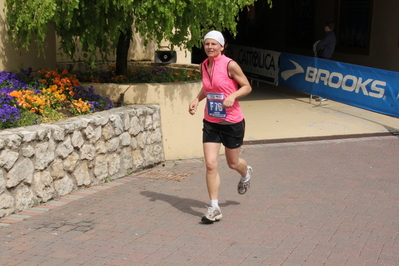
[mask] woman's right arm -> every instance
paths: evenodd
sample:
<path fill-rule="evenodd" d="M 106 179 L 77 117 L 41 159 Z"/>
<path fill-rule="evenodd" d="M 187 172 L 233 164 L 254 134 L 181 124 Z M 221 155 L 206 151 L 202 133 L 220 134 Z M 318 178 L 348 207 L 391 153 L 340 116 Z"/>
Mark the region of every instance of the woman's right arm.
<path fill-rule="evenodd" d="M 202 87 L 196 98 L 190 103 L 189 108 L 189 113 L 192 115 L 194 115 L 196 112 L 199 102 L 203 100 L 206 96 Z M 199 70 L 202 76 L 202 64 L 199 65 Z"/>
<path fill-rule="evenodd" d="M 201 90 L 195 99 L 190 103 L 189 108 L 189 113 L 192 115 L 194 115 L 196 112 L 199 102 L 203 100 L 205 98 L 205 94 L 203 88 L 201 88 Z"/>

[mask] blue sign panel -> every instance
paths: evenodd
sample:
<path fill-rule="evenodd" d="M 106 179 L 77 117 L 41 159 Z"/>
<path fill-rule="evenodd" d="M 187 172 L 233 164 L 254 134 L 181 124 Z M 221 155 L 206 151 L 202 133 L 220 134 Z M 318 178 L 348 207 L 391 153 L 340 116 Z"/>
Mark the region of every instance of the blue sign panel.
<path fill-rule="evenodd" d="M 399 117 L 399 73 L 395 72 L 338 62 L 322 59 L 286 53 L 281 53 L 280 58 L 280 65 L 279 86 L 283 86 L 295 89 L 306 93 L 323 97 L 343 103 L 374 111 Z"/>

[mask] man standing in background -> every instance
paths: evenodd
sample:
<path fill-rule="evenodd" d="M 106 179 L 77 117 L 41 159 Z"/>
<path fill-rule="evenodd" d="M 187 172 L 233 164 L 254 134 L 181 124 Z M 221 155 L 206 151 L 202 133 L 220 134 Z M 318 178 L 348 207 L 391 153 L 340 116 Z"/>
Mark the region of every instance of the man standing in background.
<path fill-rule="evenodd" d="M 334 52 L 336 43 L 336 39 L 334 31 L 335 23 L 331 21 L 327 21 L 325 25 L 325 31 L 326 33 L 324 38 L 317 43 L 316 47 L 315 52 L 318 58 L 327 59 L 331 59 L 332 56 Z M 320 101 L 325 101 L 328 99 L 321 97 L 319 97 L 315 100 Z"/>
<path fill-rule="evenodd" d="M 334 52 L 336 43 L 336 39 L 334 31 L 335 23 L 331 21 L 327 21 L 325 25 L 325 32 L 326 32 L 325 36 L 317 45 L 316 49 L 318 58 L 328 59 L 332 59 L 331 58 Z"/>

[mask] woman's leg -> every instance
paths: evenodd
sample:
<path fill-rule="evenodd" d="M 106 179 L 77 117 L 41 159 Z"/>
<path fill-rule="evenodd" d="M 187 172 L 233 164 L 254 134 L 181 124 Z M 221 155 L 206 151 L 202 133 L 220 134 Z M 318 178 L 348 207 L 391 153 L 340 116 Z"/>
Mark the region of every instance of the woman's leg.
<path fill-rule="evenodd" d="M 232 149 L 226 148 L 225 149 L 225 154 L 228 166 L 232 169 L 237 171 L 241 176 L 241 177 L 245 177 L 247 174 L 247 164 L 245 160 L 239 157 L 241 148 Z"/>
<path fill-rule="evenodd" d="M 253 172 L 252 167 L 248 166 L 245 160 L 239 157 L 240 152 L 240 148 L 234 149 L 230 149 L 226 148 L 226 157 L 228 165 L 230 168 L 236 170 L 239 174 L 240 172 L 241 177 L 238 183 L 237 188 L 238 193 L 242 195 L 246 193 L 250 186 L 250 180 Z"/>
<path fill-rule="evenodd" d="M 218 199 L 218 195 L 220 186 L 220 177 L 218 171 L 218 160 L 220 148 L 221 144 L 219 143 L 205 142 L 207 143 L 203 143 L 203 147 L 205 160 L 206 164 L 206 182 L 209 195 L 210 199 L 214 200 Z"/>

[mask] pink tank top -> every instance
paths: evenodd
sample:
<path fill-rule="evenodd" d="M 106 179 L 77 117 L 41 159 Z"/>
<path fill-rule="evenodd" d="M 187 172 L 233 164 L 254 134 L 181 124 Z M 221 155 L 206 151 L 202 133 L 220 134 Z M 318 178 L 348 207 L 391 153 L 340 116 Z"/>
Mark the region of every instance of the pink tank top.
<path fill-rule="evenodd" d="M 219 123 L 225 121 L 233 123 L 241 122 L 244 118 L 241 108 L 237 99 L 235 101 L 231 108 L 222 108 L 222 104 L 225 98 L 232 93 L 238 90 L 238 83 L 228 75 L 228 64 L 232 59 L 222 55 L 222 56 L 214 59 L 211 76 L 207 72 L 209 60 L 208 58 L 201 64 L 203 89 L 207 99 L 207 101 L 204 113 L 204 119 L 209 122 L 214 123 Z"/>

